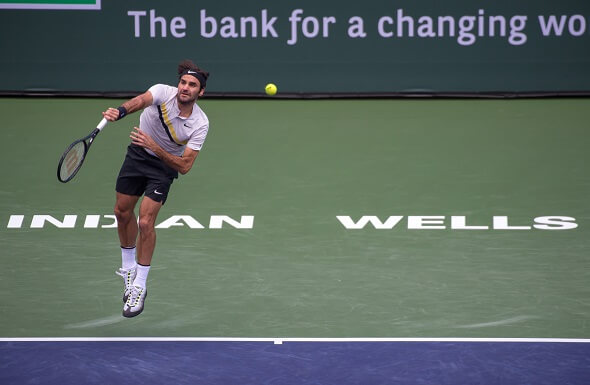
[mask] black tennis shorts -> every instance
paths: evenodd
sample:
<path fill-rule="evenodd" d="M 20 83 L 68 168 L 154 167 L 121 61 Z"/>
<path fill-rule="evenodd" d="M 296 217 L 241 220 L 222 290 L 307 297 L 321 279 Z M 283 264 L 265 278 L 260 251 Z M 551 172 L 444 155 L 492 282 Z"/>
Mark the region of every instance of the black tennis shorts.
<path fill-rule="evenodd" d="M 151 155 L 142 147 L 131 144 L 128 147 L 126 156 L 118 176 L 116 184 L 116 191 L 123 194 L 135 196 L 145 195 L 155 201 L 165 203 L 173 180 L 178 177 L 178 172 L 164 163 L 163 161 L 156 157 Z"/>

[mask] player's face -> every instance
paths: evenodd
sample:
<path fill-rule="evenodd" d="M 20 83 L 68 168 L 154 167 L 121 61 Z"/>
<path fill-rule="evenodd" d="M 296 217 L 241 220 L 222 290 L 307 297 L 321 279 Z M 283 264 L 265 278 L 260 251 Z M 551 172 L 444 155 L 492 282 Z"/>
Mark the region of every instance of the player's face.
<path fill-rule="evenodd" d="M 178 86 L 178 92 L 177 96 L 178 102 L 183 104 L 190 103 L 194 103 L 199 96 L 202 96 L 204 89 L 201 89 L 199 80 L 194 77 L 190 75 L 183 75 L 180 79 Z"/>

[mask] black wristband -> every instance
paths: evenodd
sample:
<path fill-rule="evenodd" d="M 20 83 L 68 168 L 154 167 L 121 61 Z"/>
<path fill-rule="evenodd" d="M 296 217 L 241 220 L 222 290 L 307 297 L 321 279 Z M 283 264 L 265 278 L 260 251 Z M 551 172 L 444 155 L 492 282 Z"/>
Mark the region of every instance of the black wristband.
<path fill-rule="evenodd" d="M 119 111 L 119 116 L 117 120 L 119 120 L 126 116 L 127 114 L 128 113 L 126 108 L 122 106 L 121 106 L 116 109 Z"/>

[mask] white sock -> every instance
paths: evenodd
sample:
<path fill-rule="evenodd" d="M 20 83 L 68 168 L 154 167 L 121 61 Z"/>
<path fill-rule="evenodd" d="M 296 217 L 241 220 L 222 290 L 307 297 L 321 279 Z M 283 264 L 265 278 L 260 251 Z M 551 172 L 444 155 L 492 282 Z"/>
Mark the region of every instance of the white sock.
<path fill-rule="evenodd" d="M 138 264 L 137 267 L 137 274 L 133 283 L 134 286 L 138 286 L 144 288 L 146 288 L 146 283 L 149 272 L 151 266 L 149 265 L 144 265 Z"/>
<path fill-rule="evenodd" d="M 129 248 L 121 247 L 122 257 L 122 268 L 126 270 L 133 268 L 136 266 L 136 249 L 135 247 Z"/>

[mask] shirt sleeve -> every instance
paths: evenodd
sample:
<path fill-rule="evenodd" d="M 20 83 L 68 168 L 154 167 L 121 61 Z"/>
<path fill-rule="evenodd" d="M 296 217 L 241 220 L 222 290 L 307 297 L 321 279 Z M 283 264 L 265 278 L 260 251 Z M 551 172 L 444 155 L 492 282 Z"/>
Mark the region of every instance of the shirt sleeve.
<path fill-rule="evenodd" d="M 191 136 L 186 146 L 196 151 L 200 151 L 205 141 L 208 131 L 209 126 L 208 123 L 198 128 Z"/>
<path fill-rule="evenodd" d="M 156 84 L 149 88 L 150 93 L 152 94 L 153 100 L 153 105 L 159 105 L 163 103 L 166 99 L 168 86 L 167 86 L 163 84 Z"/>

